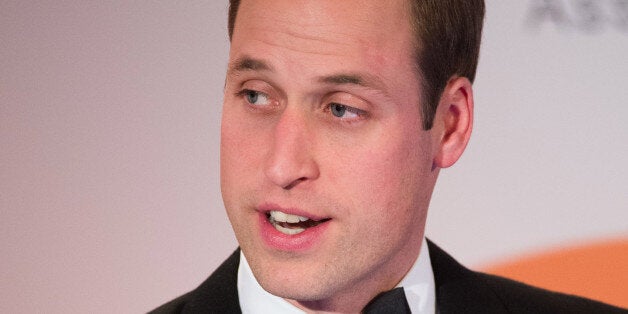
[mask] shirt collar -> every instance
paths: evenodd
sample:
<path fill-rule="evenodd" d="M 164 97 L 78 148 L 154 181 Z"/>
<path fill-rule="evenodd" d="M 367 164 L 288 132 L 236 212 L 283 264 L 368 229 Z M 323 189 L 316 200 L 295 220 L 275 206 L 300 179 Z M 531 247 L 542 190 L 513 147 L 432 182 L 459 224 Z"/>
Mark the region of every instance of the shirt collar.
<path fill-rule="evenodd" d="M 396 287 L 403 287 L 406 298 L 412 313 L 436 313 L 436 307 L 435 282 L 427 242 L 424 237 L 421 246 L 419 256 L 410 270 Z"/>
<path fill-rule="evenodd" d="M 240 252 L 240 262 L 238 270 L 237 284 L 240 306 L 243 313 L 266 313 L 289 314 L 302 314 L 304 312 L 282 298 L 273 295 L 264 290 L 256 280 L 244 255 Z M 434 277 L 431 265 L 429 253 L 426 241 L 427 240 L 423 239 L 419 256 L 407 274 L 396 287 L 403 287 L 410 308 L 412 313 L 435 313 L 435 288 Z"/>
<path fill-rule="evenodd" d="M 237 285 L 240 307 L 243 313 L 249 314 L 264 313 L 289 314 L 300 314 L 305 313 L 284 299 L 271 294 L 264 290 L 256 280 L 243 253 L 240 251 L 240 259 L 237 280 Z"/>

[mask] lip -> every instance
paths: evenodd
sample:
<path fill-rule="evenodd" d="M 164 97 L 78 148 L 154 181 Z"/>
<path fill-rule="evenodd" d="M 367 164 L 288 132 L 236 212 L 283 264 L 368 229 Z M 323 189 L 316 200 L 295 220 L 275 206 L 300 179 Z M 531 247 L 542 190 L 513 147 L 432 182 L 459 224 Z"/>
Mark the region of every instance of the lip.
<path fill-rule="evenodd" d="M 297 208 L 286 208 L 273 203 L 265 203 L 257 207 L 257 211 L 266 214 L 271 211 L 276 210 L 283 212 L 287 214 L 296 215 L 306 217 L 313 220 L 318 221 L 325 219 L 329 219 L 330 217 L 313 214 L 302 210 Z"/>
<path fill-rule="evenodd" d="M 329 221 L 323 222 L 315 226 L 308 228 L 302 232 L 294 235 L 288 235 L 280 232 L 268 221 L 267 216 L 271 210 L 277 210 L 288 214 L 302 216 L 314 220 L 319 220 L 328 219 L 329 217 L 316 216 L 296 208 L 287 209 L 273 204 L 265 204 L 257 207 L 261 236 L 262 240 L 269 248 L 281 251 L 301 252 L 306 251 L 312 248 L 318 243 L 322 241 L 325 232 L 329 225 Z"/>

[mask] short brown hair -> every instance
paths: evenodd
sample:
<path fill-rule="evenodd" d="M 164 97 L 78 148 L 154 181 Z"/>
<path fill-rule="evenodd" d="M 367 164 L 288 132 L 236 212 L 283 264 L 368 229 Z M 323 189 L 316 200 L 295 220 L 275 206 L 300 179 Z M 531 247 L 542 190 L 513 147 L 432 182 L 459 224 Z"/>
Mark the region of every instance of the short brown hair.
<path fill-rule="evenodd" d="M 423 94 L 421 98 L 425 104 L 422 109 L 423 121 L 423 128 L 427 130 L 431 129 L 440 97 L 451 76 L 466 77 L 473 83 L 478 62 L 485 7 L 484 0 L 410 0 L 413 12 L 412 26 L 415 33 L 417 46 L 416 53 L 417 66 L 422 83 Z M 229 38 L 232 38 L 236 18 L 240 0 L 230 0 L 228 23 Z"/>

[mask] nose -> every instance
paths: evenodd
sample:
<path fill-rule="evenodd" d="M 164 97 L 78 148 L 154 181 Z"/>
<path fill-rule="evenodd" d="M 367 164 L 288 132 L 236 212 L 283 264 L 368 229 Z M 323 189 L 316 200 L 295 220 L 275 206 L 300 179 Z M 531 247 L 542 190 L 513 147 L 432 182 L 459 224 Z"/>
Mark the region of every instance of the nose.
<path fill-rule="evenodd" d="M 278 119 L 273 131 L 271 147 L 267 157 L 264 171 L 266 176 L 273 184 L 286 190 L 290 190 L 299 185 L 306 184 L 311 181 L 317 179 L 319 175 L 319 168 L 313 156 L 314 135 L 308 128 L 306 117 L 296 110 L 292 110 L 287 108 Z"/>

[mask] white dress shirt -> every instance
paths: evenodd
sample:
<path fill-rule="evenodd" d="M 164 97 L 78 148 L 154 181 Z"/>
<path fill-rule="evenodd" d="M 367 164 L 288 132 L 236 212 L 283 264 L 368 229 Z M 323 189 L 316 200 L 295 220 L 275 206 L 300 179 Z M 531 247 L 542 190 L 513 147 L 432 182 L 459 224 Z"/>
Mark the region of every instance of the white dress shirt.
<path fill-rule="evenodd" d="M 240 252 L 240 262 L 238 271 L 237 286 L 239 297 L 239 302 L 243 313 L 248 314 L 264 314 L 268 313 L 285 314 L 301 314 L 305 312 L 282 298 L 273 295 L 264 290 L 256 280 L 244 255 Z M 406 275 L 396 287 L 403 287 L 410 308 L 412 313 L 427 314 L 425 313 L 434 314 L 436 309 L 435 288 L 434 277 L 431 265 L 427 244 L 424 238 L 421 247 L 420 254 L 412 267 Z"/>

